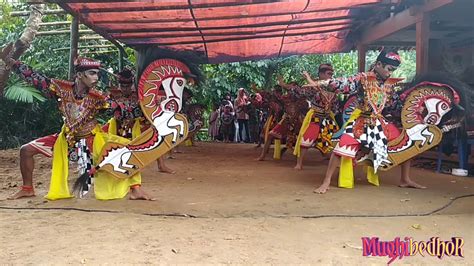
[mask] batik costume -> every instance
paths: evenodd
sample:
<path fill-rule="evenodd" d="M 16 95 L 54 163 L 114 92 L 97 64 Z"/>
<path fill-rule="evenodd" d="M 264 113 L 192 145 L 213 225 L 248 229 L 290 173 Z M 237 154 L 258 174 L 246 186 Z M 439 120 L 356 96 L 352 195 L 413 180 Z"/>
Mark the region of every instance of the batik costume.
<path fill-rule="evenodd" d="M 46 156 L 53 158 L 50 188 L 46 198 L 52 200 L 74 197 L 68 189 L 68 175 L 69 157 L 77 157 L 81 172 L 89 171 L 100 153 L 103 145 L 110 140 L 125 143 L 129 140 L 103 133 L 95 118 L 99 111 L 110 107 L 110 100 L 101 92 L 91 88 L 87 94 L 80 100 L 74 93 L 74 82 L 52 79 L 35 72 L 30 67 L 18 61 L 12 66 L 20 76 L 46 94 L 56 98 L 64 121 L 61 132 L 35 140 L 27 144 L 36 149 Z M 124 180 L 118 180 L 104 173 L 97 173 L 94 177 L 94 184 L 95 198 L 105 200 L 123 198 L 128 192 L 131 185 L 140 185 L 141 178 L 138 174 L 132 178 Z M 98 69 L 101 63 L 83 58 L 77 61 L 84 69 Z M 91 180 L 88 187 L 83 189 L 86 194 L 92 181 Z"/>
<path fill-rule="evenodd" d="M 109 120 L 108 125 L 107 132 L 116 135 L 129 139 L 133 139 L 141 134 L 141 130 L 144 118 L 139 105 L 135 90 L 131 95 L 127 96 L 123 95 L 119 90 L 115 91 L 111 90 L 111 97 L 113 100 L 111 106 L 112 111 L 113 109 L 113 117 Z"/>
<path fill-rule="evenodd" d="M 287 148 L 291 148 L 296 142 L 298 134 L 302 124 L 303 116 L 308 110 L 308 104 L 300 92 L 301 88 L 297 86 L 292 86 L 288 91 L 288 93 L 281 98 L 284 104 L 284 115 L 275 127 L 271 130 L 269 134 L 275 138 L 281 140 L 286 138 Z"/>
<path fill-rule="evenodd" d="M 149 127 L 145 124 L 146 119 L 144 117 L 139 104 L 137 92 L 135 89 L 130 88 L 130 94 L 126 95 L 122 89 L 115 88 L 110 90 L 110 97 L 112 100 L 111 108 L 113 115 L 106 125 L 107 132 L 116 135 L 129 139 L 133 139 L 139 136 L 145 127 Z M 121 84 L 132 86 L 133 82 L 133 75 L 129 70 L 125 70 L 118 74 L 118 82 Z"/>
<path fill-rule="evenodd" d="M 375 73 L 370 72 L 368 73 L 361 73 L 353 77 L 333 80 L 329 81 L 329 86 L 349 94 L 355 94 L 357 98 L 357 107 L 347 122 L 344 126 L 344 131 L 338 143 L 334 149 L 334 153 L 342 157 L 340 172 L 339 186 L 344 187 L 353 187 L 353 160 L 362 154 L 373 162 L 373 167 L 368 167 L 368 181 L 378 186 L 377 168 L 388 159 L 388 142 L 396 138 L 400 133 L 395 125 L 388 122 L 382 113 L 385 107 L 389 105 L 396 100 L 395 85 L 402 79 L 390 78 L 383 82 L 376 78 Z"/>
<path fill-rule="evenodd" d="M 301 154 L 301 147 L 305 148 L 309 148 L 313 146 L 319 150 L 323 154 L 327 154 L 333 150 L 332 135 L 340 129 L 335 120 L 335 113 L 338 108 L 337 95 L 343 92 L 330 90 L 327 86 L 319 86 L 317 87 L 306 87 L 303 93 L 307 98 L 311 105 L 304 119 L 298 136 L 294 153 L 298 158 Z"/>

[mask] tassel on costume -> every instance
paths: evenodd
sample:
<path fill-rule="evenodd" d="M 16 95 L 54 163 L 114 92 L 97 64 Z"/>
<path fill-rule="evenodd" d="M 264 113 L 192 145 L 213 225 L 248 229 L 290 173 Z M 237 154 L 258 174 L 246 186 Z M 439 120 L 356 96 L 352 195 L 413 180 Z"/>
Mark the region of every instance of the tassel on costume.
<path fill-rule="evenodd" d="M 73 186 L 73 193 L 77 193 L 76 192 L 80 195 L 82 195 L 84 190 L 87 189 L 89 189 L 88 181 L 92 178 L 93 174 L 96 172 L 97 168 L 95 167 L 90 170 L 91 171 L 86 171 L 81 175 L 78 178 L 75 182 Z"/>

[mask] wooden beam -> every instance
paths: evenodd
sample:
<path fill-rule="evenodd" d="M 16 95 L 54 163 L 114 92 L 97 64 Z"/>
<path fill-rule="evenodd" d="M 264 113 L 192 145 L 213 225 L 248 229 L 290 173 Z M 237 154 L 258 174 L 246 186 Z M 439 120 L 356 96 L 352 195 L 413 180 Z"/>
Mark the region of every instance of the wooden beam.
<path fill-rule="evenodd" d="M 364 72 L 366 71 L 365 67 L 366 63 L 366 59 L 367 45 L 360 45 L 357 47 L 358 57 L 358 72 Z"/>
<path fill-rule="evenodd" d="M 392 47 L 415 47 L 416 45 L 416 41 L 379 41 L 372 43 L 368 46 L 371 47 L 381 47 L 385 46 Z"/>
<path fill-rule="evenodd" d="M 332 33 L 340 32 L 345 30 L 349 30 L 351 29 L 350 25 L 345 27 L 342 27 L 330 30 L 310 31 L 302 33 L 286 33 L 285 35 L 281 34 L 260 35 L 252 36 L 244 36 L 232 38 L 232 37 L 214 39 L 206 40 L 206 43 L 211 43 L 231 41 L 235 41 L 255 39 L 276 38 L 296 36 L 302 36 L 315 34 Z M 125 43 L 130 45 L 147 44 L 154 44 L 166 46 L 172 45 L 189 44 L 202 44 L 202 41 L 185 41 L 165 42 L 161 43 L 159 42 L 154 43 L 146 42 L 150 39 L 145 38 L 142 40 L 133 40 Z"/>
<path fill-rule="evenodd" d="M 420 20 L 416 24 L 416 74 L 422 74 L 428 72 L 429 60 L 428 62 L 429 54 L 429 47 L 430 25 L 430 18 L 429 13 L 422 13 L 420 16 Z"/>
<path fill-rule="evenodd" d="M 222 8 L 229 7 L 248 6 L 264 4 L 275 3 L 275 1 L 269 1 L 254 1 L 250 2 L 246 1 L 226 2 L 225 1 L 212 3 L 213 2 L 194 3 L 183 5 L 175 5 L 171 4 L 167 5 L 155 5 L 152 3 L 142 3 L 142 5 L 138 5 L 128 6 L 127 3 L 119 6 L 107 6 L 91 8 L 90 7 L 80 10 L 81 13 L 92 13 L 115 12 L 132 12 L 149 11 L 172 10 L 185 10 L 190 8 L 197 9 Z M 366 8 L 375 5 L 379 6 L 384 5 L 390 5 L 390 3 L 371 3 L 367 4 L 363 4 L 351 6 L 345 6 L 326 8 L 322 4 L 319 10 L 305 11 L 298 13 L 319 12 L 324 12 L 341 10 L 351 8 L 349 9 Z M 48 2 L 55 2 L 61 5 L 67 5 L 71 3 L 70 1 L 56 0 L 51 0 Z M 278 14 L 283 14 L 287 15 L 295 13 L 293 12 L 284 12 Z M 79 1 L 85 3 L 91 1 Z M 264 13 L 263 16 L 267 16 Z"/>
<path fill-rule="evenodd" d="M 71 31 L 70 40 L 70 49 L 69 62 L 69 66 L 68 79 L 71 80 L 73 79 L 75 73 L 74 68 L 74 61 L 76 58 L 78 53 L 78 49 L 79 29 L 79 22 L 78 18 L 74 16 L 71 24 L 71 28 L 70 33 Z"/>
<path fill-rule="evenodd" d="M 255 5 L 259 4 L 272 3 L 276 0 L 252 0 L 251 2 L 247 1 L 239 1 L 235 0 L 235 1 L 209 1 L 210 3 L 197 4 L 193 4 L 193 7 L 197 6 L 208 7 L 210 8 L 217 7 L 240 6 L 245 5 Z M 154 0 L 140 1 L 134 0 L 49 0 L 48 2 L 60 4 L 67 4 L 78 3 L 82 4 L 87 3 L 112 3 L 117 2 L 124 3 L 124 6 L 128 1 L 128 3 L 139 2 L 151 3 L 156 2 L 161 2 Z M 174 9 L 189 5 L 174 5 L 170 4 L 168 9 Z M 177 3 L 178 1 L 167 1 L 173 4 L 173 2 Z M 166 9 L 166 6 L 162 7 Z M 214 4 L 213 2 L 218 2 Z"/>
<path fill-rule="evenodd" d="M 281 21 L 262 23 L 249 24 L 245 24 L 230 26 L 224 26 L 196 27 L 176 27 L 174 28 L 158 27 L 142 28 L 138 25 L 142 24 L 146 25 L 149 22 L 138 23 L 134 23 L 132 20 L 127 23 L 132 23 L 137 25 L 137 28 L 123 29 L 118 29 L 114 30 L 110 29 L 106 29 L 108 34 L 114 33 L 143 32 L 147 32 L 151 31 L 156 32 L 183 31 L 181 32 L 187 31 L 208 30 L 216 30 L 239 29 L 246 29 L 266 27 L 273 26 L 301 25 L 300 24 L 321 22 L 322 23 L 340 20 L 346 19 L 350 19 L 350 16 L 336 16 L 338 17 L 320 18 L 311 19 L 288 21 Z M 97 26 L 101 25 L 100 23 L 96 24 L 92 23 L 92 24 Z"/>
<path fill-rule="evenodd" d="M 446 5 L 450 4 L 455 0 L 432 0 L 421 6 L 414 8 L 407 9 L 399 13 L 372 27 L 368 28 L 362 33 L 358 43 L 363 44 L 369 44 L 376 41 L 393 34 L 397 32 L 415 24 L 420 20 L 420 14 L 428 13 L 436 9 Z"/>
<path fill-rule="evenodd" d="M 206 33 L 202 34 L 206 37 L 217 36 L 226 36 L 249 35 L 255 35 L 267 33 L 278 32 L 285 31 L 286 30 L 290 32 L 296 30 L 311 29 L 315 29 L 323 27 L 338 26 L 350 26 L 350 21 L 344 22 L 321 24 L 313 26 L 299 26 L 288 28 L 288 26 L 283 26 L 279 28 L 275 29 L 261 30 L 256 29 L 256 30 L 245 31 L 231 32 L 233 31 L 223 32 Z M 120 39 L 149 38 L 169 38 L 192 37 L 197 37 L 201 36 L 201 33 L 198 33 L 196 28 L 194 28 L 193 32 L 182 34 L 176 34 L 161 32 L 156 32 L 155 30 L 151 30 L 151 28 L 149 32 L 144 32 L 139 34 L 133 33 L 112 33 L 111 35 L 113 38 Z"/>

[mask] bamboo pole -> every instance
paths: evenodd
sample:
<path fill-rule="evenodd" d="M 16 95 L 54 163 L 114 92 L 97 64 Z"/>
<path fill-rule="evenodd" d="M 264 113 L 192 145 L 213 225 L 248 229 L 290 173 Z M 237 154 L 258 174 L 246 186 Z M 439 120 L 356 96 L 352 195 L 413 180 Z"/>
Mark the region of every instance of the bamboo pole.
<path fill-rule="evenodd" d="M 49 26 L 66 25 L 70 25 L 71 23 L 71 21 L 57 21 L 55 22 L 43 22 L 38 25 L 41 26 Z"/>
<path fill-rule="evenodd" d="M 77 49 L 82 49 L 99 48 L 106 48 L 115 47 L 115 45 L 91 45 L 87 46 L 78 46 Z M 70 47 L 61 47 L 63 48 L 58 48 L 52 50 L 55 52 L 57 51 L 70 50 Z"/>
<path fill-rule="evenodd" d="M 44 15 L 57 14 L 65 14 L 66 12 L 62 9 L 57 9 L 55 10 L 46 10 L 42 11 L 43 16 Z M 29 16 L 30 11 L 12 11 L 11 13 L 10 11 L 10 16 L 14 17 L 21 16 Z"/>
<path fill-rule="evenodd" d="M 108 50 L 104 51 L 100 51 L 94 52 L 95 51 L 84 52 L 80 54 L 99 54 L 110 53 L 114 53 L 119 51 L 117 50 Z"/>
<path fill-rule="evenodd" d="M 56 35 L 69 34 L 70 32 L 70 30 L 54 30 L 50 31 L 38 32 L 37 36 L 47 36 Z M 87 29 L 89 30 L 79 30 L 78 33 L 81 34 L 86 34 L 95 33 L 93 32 L 95 31 Z"/>
<path fill-rule="evenodd" d="M 83 40 L 104 40 L 109 41 L 107 40 L 101 36 L 99 35 L 85 35 L 87 36 L 82 36 L 78 39 Z"/>

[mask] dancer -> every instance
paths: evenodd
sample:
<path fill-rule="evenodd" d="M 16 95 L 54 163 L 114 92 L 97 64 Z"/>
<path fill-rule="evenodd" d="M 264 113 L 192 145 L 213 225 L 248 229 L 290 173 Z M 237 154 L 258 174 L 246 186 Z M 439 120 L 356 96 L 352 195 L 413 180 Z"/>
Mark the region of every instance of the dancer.
<path fill-rule="evenodd" d="M 388 123 L 382 113 L 386 105 L 388 105 L 390 100 L 395 101 L 397 100 L 392 98 L 397 96 L 393 88 L 400 79 L 389 78 L 401 62 L 399 55 L 395 52 L 388 52 L 384 50 L 378 56 L 374 65 L 368 73 L 360 73 L 354 77 L 342 79 L 332 79 L 324 82 L 330 86 L 345 93 L 357 95 L 358 106 L 345 126 L 344 133 L 331 156 L 324 180 L 320 186 L 313 191 L 316 193 L 325 193 L 329 189 L 331 178 L 338 165 L 341 164 L 340 175 L 344 181 L 344 176 L 348 177 L 352 172 L 352 161 L 362 149 L 370 151 L 373 157 L 373 167 L 368 167 L 368 181 L 378 186 L 378 178 L 376 174 L 377 169 L 381 162 L 388 157 L 387 147 L 387 143 L 399 135 L 398 129 L 392 124 Z M 407 161 L 401 165 L 402 170 L 401 172 L 400 187 L 404 187 L 417 188 L 421 189 L 426 187 L 412 181 L 409 174 L 410 166 L 410 161 Z M 321 85 L 322 82 L 310 82 L 315 86 Z M 339 184 L 344 187 L 352 187 L 352 184 Z"/>
<path fill-rule="evenodd" d="M 98 81 L 100 62 L 85 58 L 76 58 L 74 65 L 76 74 L 74 82 L 52 79 L 33 71 L 29 66 L 11 58 L 12 43 L 2 50 L 0 57 L 7 65 L 18 73 L 21 77 L 46 94 L 54 96 L 58 99 L 59 108 L 64 118 L 64 124 L 60 133 L 40 138 L 22 146 L 20 150 L 20 166 L 23 182 L 20 190 L 8 199 L 15 199 L 35 196 L 33 184 L 34 155 L 42 154 L 53 159 L 50 188 L 46 198 L 52 200 L 72 197 L 68 187 L 68 149 L 72 151 L 78 150 L 78 157 L 82 172 L 88 171 L 92 164 L 92 159 L 96 157 L 104 143 L 114 137 L 102 132 L 95 117 L 99 110 L 110 107 L 110 102 L 104 94 L 94 88 Z M 109 176 L 104 172 L 94 177 L 95 183 L 95 195 L 97 199 L 116 199 L 125 197 L 129 193 L 130 199 L 142 199 L 149 200 L 153 199 L 141 188 L 141 175 L 135 175 L 131 178 L 119 180 Z M 115 137 L 116 142 L 127 142 L 124 138 Z M 89 188 L 85 188 L 86 193 Z"/>

